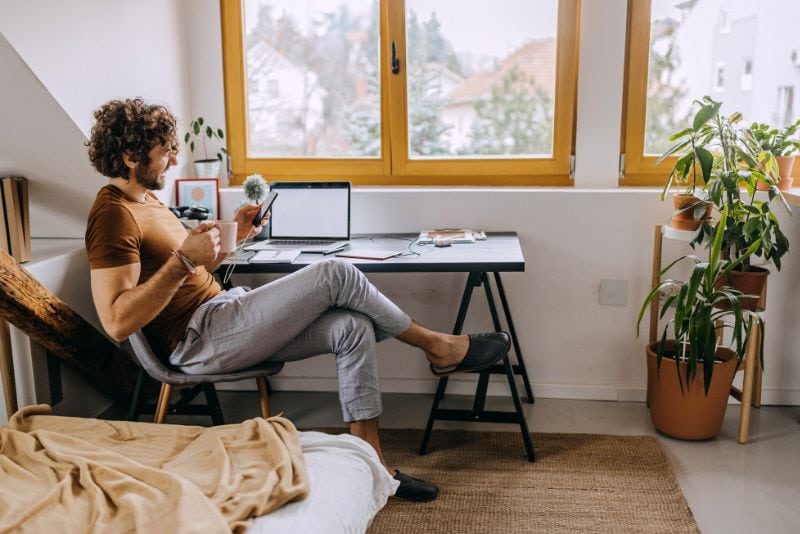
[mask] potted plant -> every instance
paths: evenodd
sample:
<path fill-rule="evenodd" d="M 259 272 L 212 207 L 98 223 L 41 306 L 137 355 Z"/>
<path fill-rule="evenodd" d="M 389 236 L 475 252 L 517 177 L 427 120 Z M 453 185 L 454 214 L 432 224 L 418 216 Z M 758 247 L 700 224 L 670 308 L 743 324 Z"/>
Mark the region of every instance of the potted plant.
<path fill-rule="evenodd" d="M 666 180 L 661 197 L 663 201 L 673 185 L 679 187 L 679 192 L 673 194 L 673 206 L 674 210 L 670 226 L 679 230 L 697 230 L 710 216 L 711 206 L 704 196 L 697 194 L 711 178 L 714 159 L 710 146 L 714 139 L 713 133 L 708 123 L 719 111 L 720 104 L 715 102 L 697 102 L 701 107 L 695 115 L 691 126 L 670 136 L 669 140 L 675 143 L 657 160 L 657 164 L 669 157 L 678 157 Z"/>
<path fill-rule="evenodd" d="M 728 216 L 724 224 L 703 227 L 698 240 L 708 237 L 710 242 L 718 233 L 722 233 L 721 251 L 724 260 L 734 262 L 735 267 L 727 272 L 725 282 L 749 296 L 743 299 L 742 305 L 751 310 L 763 307 L 763 302 L 751 295 L 764 295 L 769 270 L 752 265 L 751 258 L 757 255 L 781 270 L 781 259 L 789 250 L 789 241 L 781 230 L 779 221 L 772 209 L 774 199 L 779 200 L 787 211 L 791 212 L 788 204 L 770 177 L 772 155 L 759 144 L 750 130 L 741 131 L 735 126 L 742 116 L 736 112 L 728 118 L 720 115 L 718 106 L 714 115 L 707 125 L 717 146 L 710 180 L 705 187 L 708 199 L 718 211 L 727 208 Z M 761 184 L 765 184 L 768 190 L 766 198 L 755 193 Z M 703 101 L 714 102 L 708 96 Z M 750 252 L 752 246 L 757 243 L 755 249 Z"/>
<path fill-rule="evenodd" d="M 197 117 L 190 123 L 190 130 L 185 134 L 184 141 L 189 145 L 190 152 L 194 153 L 196 146 L 195 140 L 198 139 L 203 151 L 203 159 L 196 160 L 193 162 L 195 173 L 195 177 L 202 178 L 214 178 L 219 176 L 220 172 L 220 166 L 223 159 L 223 155 L 228 153 L 226 148 L 222 146 L 215 151 L 213 147 L 209 153 L 208 143 L 211 143 L 215 138 L 221 142 L 224 140 L 224 131 L 220 128 L 213 128 L 206 124 L 203 117 Z M 210 154 L 215 157 L 209 157 Z"/>
<path fill-rule="evenodd" d="M 768 157 L 765 163 L 778 187 L 782 192 L 790 189 L 793 181 L 792 172 L 797 152 L 800 151 L 800 141 L 793 138 L 800 128 L 800 120 L 783 128 L 771 128 L 768 124 L 760 123 L 753 123 L 745 133 L 750 142 L 758 146 Z"/>
<path fill-rule="evenodd" d="M 660 316 L 664 317 L 674 303 L 674 315 L 665 325 L 660 340 L 649 344 L 646 351 L 648 364 L 648 397 L 652 422 L 660 432 L 676 438 L 692 440 L 709 439 L 717 435 L 721 427 L 733 378 L 740 362 L 744 356 L 748 337 L 754 321 L 762 321 L 756 313 L 742 308 L 740 304 L 741 292 L 719 283 L 730 272 L 761 245 L 758 240 L 736 260 L 728 262 L 722 258 L 723 232 L 715 234 L 709 253 L 708 261 L 701 261 L 696 255 L 686 256 L 674 261 L 659 273 L 659 279 L 682 260 L 690 259 L 695 263 L 688 281 L 663 280 L 646 296 L 637 321 L 637 336 L 645 313 L 652 302 L 665 290 L 672 290 L 661 307 Z M 721 346 L 723 329 L 731 329 L 730 343 L 727 347 Z M 725 228 L 729 214 L 727 205 L 722 210 L 719 224 Z M 726 304 L 725 310 L 720 304 Z"/>

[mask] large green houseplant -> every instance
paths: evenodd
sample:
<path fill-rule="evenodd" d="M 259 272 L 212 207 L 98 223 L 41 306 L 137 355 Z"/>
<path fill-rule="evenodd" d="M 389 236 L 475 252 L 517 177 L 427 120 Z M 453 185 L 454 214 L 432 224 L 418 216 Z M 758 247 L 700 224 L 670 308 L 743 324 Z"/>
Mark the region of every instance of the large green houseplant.
<path fill-rule="evenodd" d="M 727 275 L 727 282 L 749 294 L 760 295 L 766 283 L 767 269 L 751 266 L 751 257 L 755 255 L 774 264 L 778 271 L 781 267 L 781 258 L 788 252 L 789 242 L 781 230 L 779 221 L 772 209 L 773 201 L 779 201 L 790 212 L 788 204 L 769 176 L 775 159 L 757 140 L 751 129 L 742 129 L 739 124 L 743 118 L 739 112 L 726 116 L 720 113 L 721 103 L 707 96 L 695 103 L 700 107 L 694 118 L 692 126 L 672 136 L 676 143 L 664 154 L 679 156 L 666 183 L 664 192 L 670 187 L 675 177 L 686 177 L 700 169 L 703 181 L 703 198 L 718 212 L 727 207 L 728 213 L 725 224 L 708 224 L 700 226 L 694 242 L 711 242 L 718 232 L 722 232 L 722 258 L 735 263 L 736 267 Z M 744 300 L 746 307 L 755 308 L 758 302 L 754 298 Z M 760 185 L 766 186 L 766 198 L 756 193 Z M 759 244 L 752 254 L 747 252 L 755 242 Z"/>
<path fill-rule="evenodd" d="M 676 265 L 684 260 L 694 261 L 694 267 L 687 281 L 664 279 L 647 296 L 640 311 L 637 324 L 637 335 L 647 308 L 664 292 L 670 295 L 660 307 L 660 317 L 665 318 L 673 305 L 675 313 L 665 323 L 660 339 L 647 347 L 648 367 L 648 396 L 653 424 L 660 431 L 671 436 L 684 439 L 707 439 L 716 435 L 720 430 L 733 377 L 744 354 L 746 344 L 754 321 L 761 321 L 757 314 L 742 307 L 740 301 L 742 293 L 721 283 L 729 273 L 760 247 L 760 240 L 756 240 L 747 251 L 734 261 L 727 261 L 722 258 L 723 236 L 721 232 L 715 235 L 706 262 L 693 255 L 685 256 L 671 263 L 659 273 L 659 280 Z M 720 346 L 724 329 L 731 329 L 729 347 Z M 724 205 L 718 224 L 725 226 L 729 218 L 728 207 Z"/>

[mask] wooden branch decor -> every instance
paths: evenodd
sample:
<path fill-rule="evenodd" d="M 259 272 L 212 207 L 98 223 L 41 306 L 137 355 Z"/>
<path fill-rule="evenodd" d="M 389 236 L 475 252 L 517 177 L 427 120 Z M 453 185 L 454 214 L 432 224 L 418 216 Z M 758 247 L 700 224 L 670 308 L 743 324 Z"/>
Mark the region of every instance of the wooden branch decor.
<path fill-rule="evenodd" d="M 8 321 L 49 351 L 86 376 L 93 385 L 116 400 L 129 399 L 133 390 L 138 368 L 127 353 L 112 343 L 25 270 L 8 254 L 0 250 L 0 320 Z"/>

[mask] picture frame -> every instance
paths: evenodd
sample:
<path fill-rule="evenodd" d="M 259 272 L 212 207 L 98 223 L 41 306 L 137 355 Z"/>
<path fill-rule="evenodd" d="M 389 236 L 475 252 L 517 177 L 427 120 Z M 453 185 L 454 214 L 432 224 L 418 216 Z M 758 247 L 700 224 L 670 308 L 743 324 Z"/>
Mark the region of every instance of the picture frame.
<path fill-rule="evenodd" d="M 176 206 L 203 207 L 209 209 L 209 220 L 219 220 L 220 212 L 219 178 L 186 178 L 186 179 L 176 179 Z"/>

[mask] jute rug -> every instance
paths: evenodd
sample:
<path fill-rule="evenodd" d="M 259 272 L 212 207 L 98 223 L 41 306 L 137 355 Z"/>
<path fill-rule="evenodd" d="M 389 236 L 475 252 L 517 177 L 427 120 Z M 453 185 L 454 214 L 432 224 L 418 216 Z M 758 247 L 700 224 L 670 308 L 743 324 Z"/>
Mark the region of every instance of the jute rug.
<path fill-rule="evenodd" d="M 416 455 L 422 436 L 422 430 L 381 430 L 382 443 L 387 462 L 404 472 L 436 483 L 440 489 L 439 499 L 430 503 L 409 503 L 392 498 L 375 519 L 369 534 L 398 533 L 479 533 L 628 532 L 667 533 L 698 532 L 698 528 L 662 449 L 654 437 L 575 434 L 533 434 L 537 462 L 526 462 L 521 437 L 514 433 L 434 430 L 426 457 Z"/>

